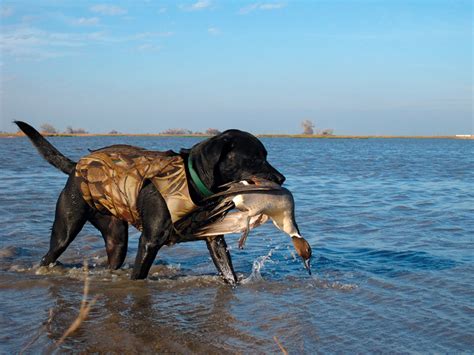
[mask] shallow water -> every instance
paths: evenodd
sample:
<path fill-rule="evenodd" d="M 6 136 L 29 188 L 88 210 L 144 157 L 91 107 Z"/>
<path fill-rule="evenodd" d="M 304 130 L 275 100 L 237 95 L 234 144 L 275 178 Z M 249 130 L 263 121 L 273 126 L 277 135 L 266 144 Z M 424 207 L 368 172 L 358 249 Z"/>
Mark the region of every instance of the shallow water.
<path fill-rule="evenodd" d="M 85 258 L 90 265 L 91 295 L 99 297 L 84 325 L 59 347 L 59 351 L 96 352 L 165 352 L 190 353 L 280 352 L 277 341 L 290 352 L 471 352 L 474 348 L 473 328 L 474 324 L 473 249 L 474 223 L 474 158 L 472 141 L 455 140 L 378 139 L 360 140 L 262 139 L 269 152 L 269 159 L 287 178 L 286 186 L 294 193 L 299 229 L 313 247 L 313 275 L 309 276 L 295 255 L 289 238 L 268 224 L 251 232 L 245 250 L 237 249 L 238 235 L 228 236 L 235 268 L 244 282 L 234 289 L 224 284 L 216 274 L 204 243 L 198 241 L 161 249 L 148 281 L 128 280 L 139 236 L 131 227 L 129 253 L 124 268 L 115 272 L 107 271 L 104 245 L 97 231 L 87 225 L 60 259 L 62 265 L 51 269 L 37 267 L 38 261 L 47 250 L 56 199 L 66 180 L 65 176 L 42 160 L 26 138 L 0 139 L 0 231 L 0 353 L 50 351 L 77 315 L 82 297 Z M 50 139 L 64 153 L 75 160 L 91 149 L 115 143 L 125 143 L 161 150 L 192 146 L 198 139 L 191 138 L 60 137 Z"/>

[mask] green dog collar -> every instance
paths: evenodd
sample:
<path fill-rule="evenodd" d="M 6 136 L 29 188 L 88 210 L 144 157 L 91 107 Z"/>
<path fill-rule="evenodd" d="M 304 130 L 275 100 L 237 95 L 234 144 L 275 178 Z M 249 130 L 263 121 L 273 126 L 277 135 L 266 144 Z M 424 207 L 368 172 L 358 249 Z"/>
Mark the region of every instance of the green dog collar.
<path fill-rule="evenodd" d="M 201 194 L 205 197 L 209 197 L 209 196 L 213 195 L 213 192 L 208 189 L 204 184 L 193 167 L 192 164 L 191 156 L 188 156 L 188 169 L 192 180 Z"/>

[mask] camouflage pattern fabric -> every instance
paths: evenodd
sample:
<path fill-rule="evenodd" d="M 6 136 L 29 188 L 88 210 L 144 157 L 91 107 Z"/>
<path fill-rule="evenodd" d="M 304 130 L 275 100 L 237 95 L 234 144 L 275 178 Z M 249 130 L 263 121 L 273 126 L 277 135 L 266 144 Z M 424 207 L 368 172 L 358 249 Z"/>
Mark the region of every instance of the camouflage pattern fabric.
<path fill-rule="evenodd" d="M 163 152 L 144 150 L 146 149 L 125 145 L 115 145 L 95 151 L 79 160 L 76 166 L 75 176 L 79 179 L 81 192 L 86 202 L 92 207 L 102 212 L 107 212 L 133 225 L 138 229 L 142 231 L 142 224 L 137 205 L 138 194 L 147 180 L 151 181 L 161 193 L 167 204 L 173 223 L 197 207 L 190 198 L 184 163 L 182 157 L 171 151 Z"/>

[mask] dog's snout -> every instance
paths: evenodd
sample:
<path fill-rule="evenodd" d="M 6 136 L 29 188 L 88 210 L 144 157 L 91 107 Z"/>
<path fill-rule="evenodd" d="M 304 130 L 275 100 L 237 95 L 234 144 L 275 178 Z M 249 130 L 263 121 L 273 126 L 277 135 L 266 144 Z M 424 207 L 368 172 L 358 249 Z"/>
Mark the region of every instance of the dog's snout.
<path fill-rule="evenodd" d="M 280 185 L 282 185 L 284 183 L 285 179 L 286 178 L 282 175 L 278 173 L 274 174 L 270 174 L 265 177 L 266 179 L 274 182 Z"/>
<path fill-rule="evenodd" d="M 286 179 L 283 175 L 272 166 L 269 164 L 268 163 L 267 168 L 262 177 L 266 179 L 274 182 L 280 185 L 282 185 Z"/>
<path fill-rule="evenodd" d="M 276 182 L 280 185 L 282 185 L 286 179 L 282 174 L 278 173 L 276 176 Z"/>
<path fill-rule="evenodd" d="M 269 164 L 270 174 L 273 178 L 273 181 L 281 185 L 284 183 L 285 179 L 285 177 L 277 170 L 272 166 L 270 165 Z"/>

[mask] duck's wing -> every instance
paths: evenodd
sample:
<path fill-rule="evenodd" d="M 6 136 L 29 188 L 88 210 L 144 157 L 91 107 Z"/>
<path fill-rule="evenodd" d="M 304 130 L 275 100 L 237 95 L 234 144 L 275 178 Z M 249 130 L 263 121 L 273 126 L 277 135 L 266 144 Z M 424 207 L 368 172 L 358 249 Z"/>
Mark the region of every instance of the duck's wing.
<path fill-rule="evenodd" d="M 236 207 L 232 201 L 232 197 L 224 197 L 223 199 L 210 201 L 194 210 L 174 223 L 174 226 L 180 235 L 195 235 L 195 232 L 205 226 L 211 224 L 224 218 L 229 211 Z"/>
<path fill-rule="evenodd" d="M 262 214 L 255 216 L 249 218 L 247 212 L 233 212 L 226 214 L 224 218 L 213 223 L 208 224 L 201 227 L 193 231 L 195 236 L 212 236 L 235 233 L 241 233 L 246 231 L 247 229 L 250 230 L 259 226 L 264 223 L 268 220 L 267 216 Z"/>
<path fill-rule="evenodd" d="M 219 224 L 217 223 L 225 219 L 228 214 L 235 206 L 232 200 L 237 194 L 267 191 L 279 191 L 282 189 L 278 184 L 272 183 L 258 185 L 254 183 L 250 184 L 245 184 L 241 182 L 234 182 L 222 186 L 227 190 L 214 194 L 203 200 L 201 205 L 191 212 L 174 223 L 174 227 L 178 235 L 196 236 L 217 235 L 221 234 L 238 233 L 243 231 L 242 226 L 243 224 L 241 215 L 236 215 Z M 223 231 L 219 234 L 217 231 Z"/>

